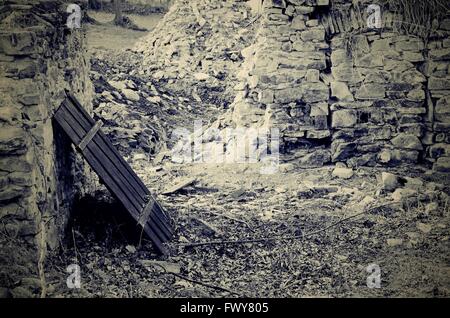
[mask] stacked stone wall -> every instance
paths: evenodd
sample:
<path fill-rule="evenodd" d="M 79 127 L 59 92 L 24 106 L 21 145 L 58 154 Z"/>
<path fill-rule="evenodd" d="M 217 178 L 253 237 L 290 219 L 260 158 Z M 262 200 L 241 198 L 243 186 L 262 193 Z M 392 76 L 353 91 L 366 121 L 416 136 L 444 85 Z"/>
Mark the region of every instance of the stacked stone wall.
<path fill-rule="evenodd" d="M 57 247 L 60 243 L 73 201 L 76 193 L 87 190 L 86 183 L 81 188 L 85 168 L 80 157 L 75 152 L 68 140 L 53 121 L 52 116 L 63 100 L 66 89 L 77 96 L 90 112 L 91 108 L 92 87 L 88 76 L 90 66 L 83 44 L 85 39 L 83 29 L 66 29 L 66 4 L 61 1 L 33 1 L 4 1 L 0 6 L 0 220 L 2 237 L 0 286 L 10 287 L 17 283 L 17 279 L 29 275 L 42 275 L 43 263 L 46 251 Z M 17 288 L 15 293 L 19 296 L 33 291 L 35 278 L 27 280 L 29 286 Z"/>

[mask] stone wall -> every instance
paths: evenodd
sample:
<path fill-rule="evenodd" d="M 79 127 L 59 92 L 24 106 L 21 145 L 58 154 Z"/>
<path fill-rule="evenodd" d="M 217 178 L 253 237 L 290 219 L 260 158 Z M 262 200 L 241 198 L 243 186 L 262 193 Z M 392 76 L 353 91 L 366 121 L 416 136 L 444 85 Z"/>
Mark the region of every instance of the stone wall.
<path fill-rule="evenodd" d="M 330 47 L 325 40 L 325 29 L 313 15 L 316 7 L 327 5 L 327 1 L 310 2 L 300 1 L 263 1 L 261 23 L 256 43 L 242 52 L 245 59 L 244 66 L 239 75 L 242 82 L 233 105 L 233 121 L 238 125 L 246 126 L 253 125 L 264 127 L 274 127 L 280 129 L 285 160 L 300 158 L 300 165 L 320 166 L 331 159 L 330 151 L 325 148 L 323 141 L 330 138 L 328 115 L 329 86 L 321 78 L 327 68 L 325 51 Z"/>
<path fill-rule="evenodd" d="M 67 16 L 65 12 L 66 6 L 62 1 L 13 1 L 3 2 L 0 6 L 0 183 L 0 217 L 2 238 L 0 286 L 11 287 L 13 283 L 17 285 L 17 279 L 28 275 L 32 277 L 23 281 L 24 285 L 11 290 L 15 296 L 29 296 L 44 278 L 42 272 L 45 253 L 48 248 L 53 249 L 59 245 L 75 194 L 81 190 L 81 184 L 84 167 L 81 159 L 70 145 L 68 140 L 52 120 L 52 115 L 64 98 L 66 89 L 70 91 L 90 110 L 92 89 L 88 74 L 90 65 L 83 46 L 84 34 L 82 29 L 66 29 L 65 24 Z"/>
<path fill-rule="evenodd" d="M 428 111 L 426 119 L 427 137 L 422 142 L 427 146 L 426 153 L 428 160 L 432 162 L 434 170 L 442 172 L 450 172 L 450 71 L 450 18 L 441 22 L 438 29 L 435 33 L 427 46 L 428 52 L 428 57 L 425 65 L 424 72 L 427 78 L 427 101 Z"/>
<path fill-rule="evenodd" d="M 289 0 L 260 1 L 250 1 L 251 7 L 261 11 L 260 25 L 255 43 L 241 52 L 245 59 L 239 75 L 240 84 L 236 85 L 237 93 L 232 106 L 232 120 L 238 126 L 279 127 L 281 132 L 281 142 L 284 161 L 291 161 L 302 167 L 315 167 L 330 163 L 343 162 L 350 166 L 397 165 L 403 163 L 432 162 L 437 170 L 448 171 L 450 153 L 448 143 L 449 112 L 448 97 L 450 93 L 448 76 L 449 58 L 448 20 L 433 21 L 433 31 L 426 37 L 420 34 L 404 32 L 398 26 L 403 16 L 382 9 L 382 29 L 370 29 L 367 25 L 367 1 Z"/>

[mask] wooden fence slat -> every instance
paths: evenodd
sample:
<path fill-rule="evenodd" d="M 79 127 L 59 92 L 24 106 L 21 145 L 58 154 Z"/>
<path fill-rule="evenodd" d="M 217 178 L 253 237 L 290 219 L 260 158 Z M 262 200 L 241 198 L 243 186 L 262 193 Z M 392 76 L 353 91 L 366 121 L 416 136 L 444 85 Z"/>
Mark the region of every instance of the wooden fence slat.
<path fill-rule="evenodd" d="M 118 152 L 116 148 L 112 144 L 105 134 L 100 131 L 98 134 L 102 140 L 96 139 L 100 147 L 109 158 L 114 158 L 116 166 L 122 165 L 131 175 L 134 182 L 134 190 L 144 189 L 140 194 L 145 202 L 147 197 L 156 202 L 156 201 L 142 181 L 131 168 L 129 165 Z M 71 108 L 75 107 L 77 111 L 72 111 L 83 126 L 87 129 L 95 122 L 84 109 L 78 101 L 72 94 L 68 94 L 69 97 L 67 107 Z M 160 222 L 166 231 L 170 234 L 170 238 L 173 234 L 173 230 L 170 224 L 170 220 L 166 213 L 162 210 L 158 204 L 158 209 L 161 213 L 155 213 L 156 217 Z M 130 178 L 126 178 L 128 182 Z M 107 148 L 111 151 L 106 151 Z M 71 101 L 73 105 L 70 104 Z M 143 204 L 142 208 L 144 208 Z"/>
<path fill-rule="evenodd" d="M 140 209 L 136 207 L 132 200 L 130 200 L 126 192 L 114 178 L 115 174 L 110 174 L 107 169 L 105 169 L 99 160 L 93 155 L 93 151 L 89 148 L 82 152 L 90 164 L 108 186 L 111 192 L 115 194 L 119 200 L 125 207 L 136 221 L 139 219 Z M 71 136 L 77 137 L 72 141 L 77 142 L 82 139 L 79 132 L 80 126 L 76 123 L 70 115 L 57 122 L 65 124 L 66 122 L 65 129 L 72 132 Z M 154 224 L 151 224 L 152 229 L 147 233 L 153 241 L 161 241 L 166 240 Z M 160 250 L 161 248 L 161 243 L 155 243 Z"/>
<path fill-rule="evenodd" d="M 99 130 L 99 124 L 94 121 L 75 98 L 69 95 L 56 112 L 54 117 L 75 145 L 82 145 L 80 150 L 88 162 L 103 181 L 109 190 L 116 196 L 133 218 L 142 226 L 144 231 L 152 241 L 160 252 L 168 253 L 163 243 L 171 239 L 173 235 L 173 228 L 169 217 L 152 195 L 142 181 L 118 152 L 104 133 Z"/>
<path fill-rule="evenodd" d="M 120 173 L 117 175 L 113 175 L 113 177 L 118 177 L 124 184 L 129 183 L 131 191 L 127 190 L 127 194 L 130 196 L 135 196 L 135 200 L 138 202 L 140 210 L 146 206 L 146 198 L 150 198 L 150 200 L 156 201 L 151 195 L 147 188 L 144 194 L 135 190 L 140 187 L 136 183 L 132 184 L 126 171 L 130 171 L 124 168 L 129 167 L 129 166 L 124 160 L 122 165 L 121 161 L 117 161 L 118 158 L 122 158 L 120 155 L 103 133 L 101 131 L 94 137 L 92 145 L 96 152 L 98 151 L 100 156 L 102 151 L 106 157 L 110 159 L 112 158 L 117 159 L 112 161 Z M 152 213 L 151 216 L 155 220 L 156 224 L 160 225 L 167 238 L 171 238 L 173 234 L 173 231 L 171 227 L 168 223 L 167 217 L 163 211 L 160 208 L 161 213 Z M 89 122 L 95 122 L 84 116 L 82 117 L 74 106 L 69 103 L 65 104 L 65 106 L 69 111 L 72 116 L 76 117 L 76 119 L 87 131 L 89 128 Z M 108 149 L 114 151 L 104 151 Z M 106 159 L 102 157 L 101 161 Z M 107 147 L 109 143 L 111 147 Z M 96 147 L 97 144 L 98 150 Z"/>

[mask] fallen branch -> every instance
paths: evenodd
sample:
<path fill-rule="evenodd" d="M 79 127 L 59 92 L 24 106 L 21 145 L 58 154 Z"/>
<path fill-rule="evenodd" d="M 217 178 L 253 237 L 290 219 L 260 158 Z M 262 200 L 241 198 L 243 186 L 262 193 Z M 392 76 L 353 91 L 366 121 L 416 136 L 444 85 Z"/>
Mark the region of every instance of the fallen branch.
<path fill-rule="evenodd" d="M 219 240 L 206 242 L 202 242 L 181 244 L 180 246 L 184 248 L 190 248 L 202 246 L 222 245 L 226 245 L 230 244 L 234 245 L 238 244 L 257 243 L 268 242 L 278 240 L 288 240 L 301 239 L 306 238 L 325 231 L 338 225 L 350 219 L 352 219 L 366 213 L 377 209 L 383 207 L 395 204 L 399 204 L 399 202 L 389 202 L 384 204 L 375 206 L 364 210 L 364 211 L 351 215 L 329 225 L 329 226 L 310 232 L 303 234 L 292 236 L 282 237 L 278 236 L 270 237 L 266 237 L 254 239 L 230 240 Z"/>
<path fill-rule="evenodd" d="M 262 15 L 260 14 L 258 15 L 245 25 L 244 24 L 244 28 L 247 28 L 248 27 L 257 21 Z"/>
<path fill-rule="evenodd" d="M 227 292 L 231 294 L 238 295 L 236 296 L 242 297 L 242 295 L 236 292 L 221 286 L 211 284 L 196 280 L 190 278 L 177 273 L 175 273 L 171 271 L 167 271 L 162 265 L 158 264 L 153 264 L 161 268 L 164 272 L 164 274 L 170 274 L 181 279 L 200 285 L 210 288 L 219 290 Z"/>
<path fill-rule="evenodd" d="M 238 219 L 228 215 L 224 214 L 217 213 L 212 211 L 208 211 L 208 213 L 212 214 L 219 217 L 223 217 L 230 220 L 240 223 L 244 224 L 246 226 L 251 230 L 253 231 L 253 230 L 249 224 L 246 221 Z"/>
<path fill-rule="evenodd" d="M 170 272 L 166 272 L 167 274 L 171 274 L 181 279 L 197 284 L 210 288 L 219 290 L 223 291 L 236 295 L 240 297 L 244 297 L 242 295 L 236 292 L 221 286 L 211 284 L 196 280 L 186 277 L 182 275 Z"/>

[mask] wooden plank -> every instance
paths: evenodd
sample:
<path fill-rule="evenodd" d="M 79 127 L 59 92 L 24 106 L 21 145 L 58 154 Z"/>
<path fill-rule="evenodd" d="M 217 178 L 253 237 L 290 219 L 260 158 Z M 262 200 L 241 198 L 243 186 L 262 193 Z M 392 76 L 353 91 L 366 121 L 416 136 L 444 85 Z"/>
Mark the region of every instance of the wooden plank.
<path fill-rule="evenodd" d="M 103 126 L 103 122 L 100 120 L 96 122 L 96 123 L 83 138 L 79 144 L 78 143 L 78 148 L 82 151 L 84 150 L 87 145 L 97 133 L 102 126 Z"/>
<path fill-rule="evenodd" d="M 96 151 L 100 151 L 99 155 L 103 154 L 103 156 L 109 159 L 116 168 L 120 174 L 120 176 L 124 178 L 120 181 L 124 183 L 124 184 L 128 184 L 135 194 L 136 199 L 143 200 L 139 203 L 143 204 L 144 198 L 141 193 L 137 192 L 133 186 L 131 178 L 127 178 L 127 173 L 124 171 L 123 166 L 117 163 L 117 160 L 113 160 L 117 157 L 113 153 L 109 152 L 105 146 L 103 139 L 99 138 L 102 133 L 100 131 L 94 138 L 92 144 L 88 146 L 94 147 Z M 86 121 L 86 119 L 81 117 L 76 108 L 75 108 L 69 103 L 64 104 L 67 110 L 81 126 L 84 130 L 89 131 L 90 123 Z"/>
<path fill-rule="evenodd" d="M 118 186 L 114 180 L 100 162 L 95 157 L 90 149 L 85 149 L 84 155 L 89 164 L 93 167 L 100 177 L 108 187 L 110 191 L 116 195 L 119 199 L 119 200 L 130 213 L 135 220 L 138 220 L 140 211 L 136 209 L 134 205 L 130 202 L 120 186 Z M 68 121 L 61 115 L 64 113 L 56 113 L 55 116 L 59 123 L 72 139 L 74 143 L 78 142 L 81 138 L 74 128 L 77 127 L 77 123 L 70 120 Z M 155 227 L 152 223 L 150 228 L 147 226 L 143 228 L 146 233 L 159 250 L 164 253 L 166 249 L 162 244 L 161 234 L 159 235 L 155 232 Z"/>
<path fill-rule="evenodd" d="M 106 166 L 108 172 L 110 176 L 119 186 L 127 183 L 126 178 L 121 174 L 117 171 L 117 167 L 113 166 L 111 162 L 107 156 L 103 152 L 101 148 L 96 145 L 97 144 L 93 142 L 88 145 L 88 149 L 92 152 L 99 162 Z M 139 197 L 135 195 L 130 191 L 130 187 L 122 186 L 121 188 L 123 193 L 127 196 L 128 199 L 134 206 L 137 211 L 137 214 L 139 214 L 142 208 L 143 201 Z M 73 128 L 77 135 L 81 140 L 86 132 L 79 124 L 74 117 L 72 113 L 66 112 L 64 118 Z"/>
<path fill-rule="evenodd" d="M 98 132 L 101 140 L 98 144 L 102 150 L 105 150 L 105 154 L 110 158 L 115 158 L 114 162 L 117 167 L 123 167 L 132 177 L 132 186 L 134 190 L 143 189 L 143 192 L 139 192 L 145 202 L 147 197 L 149 197 L 156 202 L 156 201 L 142 181 L 131 168 L 129 165 L 118 152 L 107 137 L 102 132 Z M 73 105 L 67 104 L 66 107 L 74 113 L 80 123 L 87 129 L 94 121 L 79 103 L 77 99 L 72 95 L 68 94 L 69 98 L 68 101 L 72 102 Z M 162 222 L 162 226 L 169 232 L 171 237 L 173 234 L 173 229 L 170 225 L 170 220 L 164 210 L 160 208 L 160 213 L 156 213 L 156 218 Z M 125 171 L 126 180 L 130 180 L 129 176 Z M 75 110 L 70 108 L 75 106 Z"/>
<path fill-rule="evenodd" d="M 157 214 L 153 213 L 149 215 L 153 220 L 156 226 L 160 227 L 153 230 L 161 239 L 166 240 L 170 240 L 173 235 L 169 225 L 165 222 L 159 220 Z M 130 187 L 124 186 L 122 189 L 124 194 L 128 199 L 135 207 L 137 211 L 139 211 L 137 215 L 139 215 L 145 206 L 145 202 L 143 198 L 130 191 Z M 88 148 L 92 150 L 95 155 L 100 162 L 109 162 L 109 156 L 102 152 L 102 148 L 98 146 L 96 140 L 99 138 L 96 136 L 93 140 L 93 142 L 88 145 Z M 115 170 L 122 168 L 119 166 L 109 166 L 108 171 L 114 171 L 117 173 L 110 173 L 111 178 L 115 180 L 117 184 L 122 185 L 126 185 L 126 183 L 129 178 Z M 74 124 L 75 119 L 73 117 L 73 112 L 65 114 L 71 120 L 74 127 L 78 127 L 79 130 L 78 135 L 80 136 L 83 134 L 82 129 L 78 124 Z M 63 112 L 66 109 L 62 109 Z"/>
<path fill-rule="evenodd" d="M 106 157 L 110 159 L 113 158 L 112 162 L 119 171 L 122 178 L 121 182 L 128 183 L 134 193 L 130 193 L 131 196 L 133 194 L 138 195 L 134 198 L 139 201 L 141 209 L 145 208 L 146 201 L 149 196 L 151 200 L 156 201 L 145 186 L 145 191 L 135 191 L 140 186 L 136 183 L 130 182 L 130 178 L 127 172 L 132 171 L 135 177 L 143 184 L 128 164 L 120 155 L 106 136 L 101 131 L 94 137 L 92 145 L 97 144 L 99 148 L 94 150 L 103 152 Z M 169 238 L 171 238 L 173 234 L 173 230 L 169 224 L 169 219 L 162 209 L 160 209 L 161 213 L 155 213 L 154 217 L 158 220 L 157 223 L 161 225 Z M 87 130 L 89 126 L 89 122 L 93 123 L 94 121 L 87 115 L 82 117 L 74 106 L 68 103 L 64 105 L 69 109 L 71 115 L 73 115 L 80 124 Z M 116 160 L 119 158 L 123 160 Z M 112 151 L 105 150 L 107 149 Z"/>
<path fill-rule="evenodd" d="M 142 181 L 131 168 L 128 164 L 118 152 L 109 140 L 104 134 L 100 134 L 103 140 L 110 150 L 116 155 L 116 159 L 120 161 L 128 171 L 133 178 L 133 181 L 137 183 L 144 192 L 149 193 L 148 189 Z M 72 101 L 79 109 L 80 107 L 80 112 L 82 115 L 85 121 L 92 125 L 93 124 L 93 120 L 82 106 L 74 96 L 69 94 L 68 96 L 70 101 Z"/>
<path fill-rule="evenodd" d="M 83 153 L 89 163 L 108 187 L 116 196 L 136 221 L 140 221 L 140 225 L 144 225 L 144 230 L 160 251 L 163 252 L 167 250 L 161 243 L 172 238 L 173 234 L 173 229 L 167 215 L 142 182 L 139 178 L 124 160 L 102 132 L 98 131 L 93 137 L 89 137 L 90 141 L 86 146 Z M 80 106 L 74 99 L 71 99 L 72 103 L 65 101 L 55 115 L 55 118 L 60 124 L 75 144 L 80 143 L 92 129 L 95 124 L 93 120 L 83 109 L 79 110 Z M 145 205 L 152 207 L 150 213 L 144 209 Z M 142 211 L 145 218 L 148 214 L 147 222 L 144 222 L 142 218 Z"/>
<path fill-rule="evenodd" d="M 94 170 L 98 173 L 100 177 L 104 182 L 106 184 L 112 187 L 113 192 L 118 196 L 120 200 L 130 211 L 136 215 L 138 215 L 140 211 L 132 202 L 121 187 L 115 178 L 113 173 L 108 172 L 102 163 L 102 158 L 97 158 L 91 148 L 86 148 L 83 154 L 86 158 L 89 164 L 93 166 Z M 59 112 L 54 115 L 55 116 L 64 129 L 72 139 L 73 142 L 75 143 L 79 142 L 82 138 L 82 134 L 79 130 L 79 127 L 75 121 L 69 116 Z"/>
<path fill-rule="evenodd" d="M 117 159 L 119 159 L 127 169 L 129 172 L 130 170 L 132 174 L 139 182 L 145 190 L 145 194 L 141 193 L 145 198 L 149 197 L 154 200 L 150 193 L 143 183 L 129 166 L 120 155 L 103 133 L 99 132 L 99 134 L 102 138 L 105 143 L 109 148 L 113 150 L 113 155 L 115 155 Z M 78 121 L 84 125 L 85 129 L 88 129 L 89 125 L 94 122 L 83 108 L 78 113 L 78 109 L 73 109 L 71 113 L 75 113 Z M 173 230 L 171 226 L 166 223 L 170 220 L 169 219 L 162 209 L 158 209 L 162 212 L 155 214 L 163 223 L 167 228 L 171 235 Z M 80 108 L 80 105 L 74 97 L 69 100 L 74 104 L 70 105 L 72 103 L 67 103 L 66 106 L 70 108 L 71 106 Z M 79 117 L 79 113 L 81 113 L 84 116 Z M 104 148 L 102 143 L 100 148 Z M 110 156 L 110 154 L 106 153 L 107 156 Z M 120 169 L 120 163 L 119 166 Z"/>

